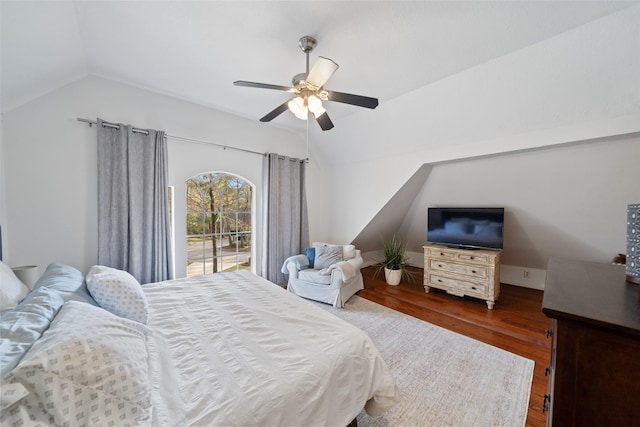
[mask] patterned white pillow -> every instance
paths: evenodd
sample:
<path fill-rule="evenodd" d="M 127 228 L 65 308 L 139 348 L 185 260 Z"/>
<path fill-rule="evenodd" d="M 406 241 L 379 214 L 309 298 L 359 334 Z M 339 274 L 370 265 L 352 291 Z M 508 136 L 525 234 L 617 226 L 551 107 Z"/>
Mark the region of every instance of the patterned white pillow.
<path fill-rule="evenodd" d="M 132 275 L 127 272 L 113 268 L 98 265 L 94 265 L 90 270 L 86 277 L 86 281 L 88 289 L 91 295 L 100 306 L 119 316 L 127 318 L 144 324 L 148 324 L 149 312 L 148 303 L 140 284 Z"/>
<path fill-rule="evenodd" d="M 22 362 L 2 380 L 2 390 L 8 390 L 20 383 L 29 394 L 16 397 L 14 392 L 12 398 L 2 410 L 0 421 L 3 425 L 36 425 L 39 421 L 44 425 L 106 425 L 120 426 L 149 425 L 151 421 L 151 404 L 146 337 L 150 332 L 146 326 L 114 315 L 100 308 L 83 302 L 69 301 L 62 308 L 47 331 L 25 356 Z"/>

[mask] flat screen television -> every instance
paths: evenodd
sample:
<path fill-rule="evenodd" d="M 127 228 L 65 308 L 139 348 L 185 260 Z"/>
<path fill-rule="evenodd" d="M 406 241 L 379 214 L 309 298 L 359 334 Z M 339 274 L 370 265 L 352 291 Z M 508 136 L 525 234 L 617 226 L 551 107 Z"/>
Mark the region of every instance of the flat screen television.
<path fill-rule="evenodd" d="M 428 242 L 466 248 L 480 248 L 503 249 L 504 208 L 478 208 L 456 207 L 450 208 L 434 207 L 428 209 L 428 223 L 427 238 Z"/>

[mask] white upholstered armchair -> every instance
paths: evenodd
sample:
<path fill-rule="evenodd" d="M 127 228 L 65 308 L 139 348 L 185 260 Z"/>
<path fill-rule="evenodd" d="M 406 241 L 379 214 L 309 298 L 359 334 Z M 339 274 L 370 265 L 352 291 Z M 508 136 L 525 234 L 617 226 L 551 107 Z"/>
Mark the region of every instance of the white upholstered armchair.
<path fill-rule="evenodd" d="M 342 308 L 348 299 L 358 291 L 365 288 L 360 268 L 364 265 L 360 250 L 355 249 L 354 245 L 338 245 L 323 243 L 314 243 L 312 247 L 306 250 L 306 254 L 289 257 L 284 263 L 282 272 L 289 275 L 287 290 L 301 297 L 330 304 L 338 308 Z"/>

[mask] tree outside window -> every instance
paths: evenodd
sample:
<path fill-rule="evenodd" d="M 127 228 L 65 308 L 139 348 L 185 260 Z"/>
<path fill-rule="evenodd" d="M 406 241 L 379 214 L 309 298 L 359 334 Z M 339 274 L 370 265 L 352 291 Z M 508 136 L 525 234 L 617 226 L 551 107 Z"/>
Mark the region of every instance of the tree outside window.
<path fill-rule="evenodd" d="M 187 181 L 187 276 L 215 273 L 224 271 L 251 270 L 251 257 L 252 189 L 250 184 L 239 177 L 225 173 L 213 172 L 200 174 Z"/>

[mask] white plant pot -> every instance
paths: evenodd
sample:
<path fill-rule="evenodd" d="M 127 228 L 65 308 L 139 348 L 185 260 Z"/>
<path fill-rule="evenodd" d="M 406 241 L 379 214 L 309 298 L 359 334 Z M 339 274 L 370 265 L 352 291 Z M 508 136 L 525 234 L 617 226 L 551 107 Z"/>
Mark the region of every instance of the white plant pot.
<path fill-rule="evenodd" d="M 400 283 L 402 272 L 401 270 L 392 270 L 385 267 L 385 277 L 387 284 L 392 285 L 398 285 Z"/>

